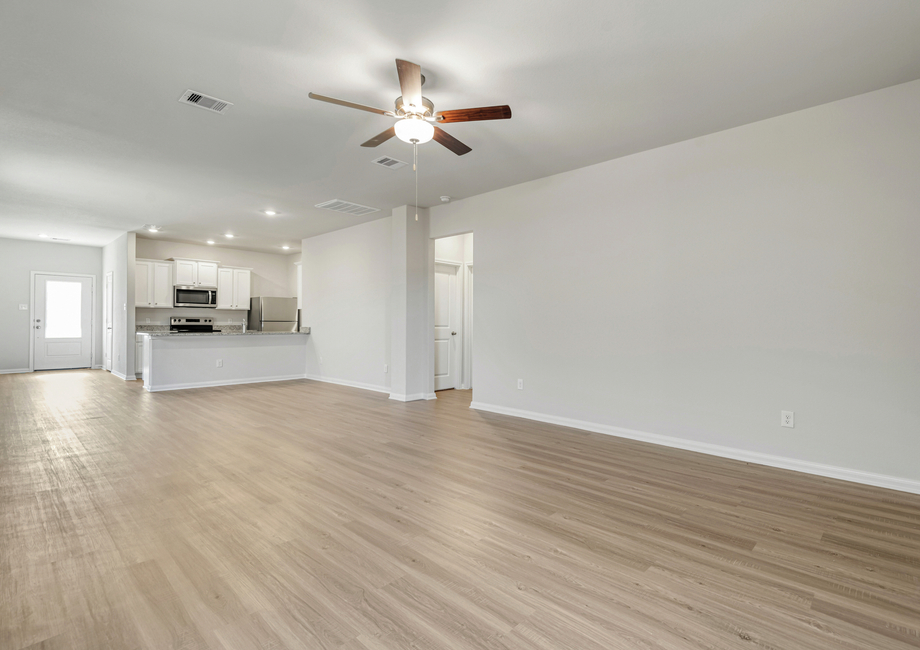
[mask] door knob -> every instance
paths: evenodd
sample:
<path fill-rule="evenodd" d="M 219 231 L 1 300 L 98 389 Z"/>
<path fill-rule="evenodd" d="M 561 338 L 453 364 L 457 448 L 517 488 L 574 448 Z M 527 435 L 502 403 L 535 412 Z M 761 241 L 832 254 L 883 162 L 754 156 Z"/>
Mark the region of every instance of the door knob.
<path fill-rule="evenodd" d="M 41 328 L 40 324 L 39 326 L 38 324 L 35 328 L 35 329 L 40 330 Z"/>
<path fill-rule="evenodd" d="M 452 331 L 451 334 L 453 336 L 457 335 L 457 332 L 456 331 Z"/>

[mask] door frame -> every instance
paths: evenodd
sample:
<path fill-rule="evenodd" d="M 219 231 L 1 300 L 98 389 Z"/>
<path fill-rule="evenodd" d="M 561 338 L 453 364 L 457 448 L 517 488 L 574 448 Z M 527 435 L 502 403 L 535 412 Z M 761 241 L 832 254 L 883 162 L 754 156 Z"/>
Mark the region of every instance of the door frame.
<path fill-rule="evenodd" d="M 103 369 L 112 372 L 114 366 L 112 357 L 114 352 L 114 271 L 110 271 L 104 274 L 104 291 L 103 300 L 104 310 L 102 316 L 102 336 L 103 354 L 102 365 Z M 112 326 L 112 337 L 107 337 L 106 332 L 108 324 Z M 111 324 L 107 321 L 111 313 Z M 106 367 L 106 358 L 108 361 L 108 367 Z M 110 345 L 106 343 L 109 338 Z"/>
<path fill-rule="evenodd" d="M 31 271 L 30 294 L 29 342 L 29 372 L 34 372 L 34 353 L 35 341 L 32 333 L 34 326 L 36 275 L 42 275 L 69 277 L 90 278 L 92 295 L 90 320 L 91 342 L 91 353 L 90 368 L 96 368 L 96 333 L 95 329 L 97 300 L 96 289 L 96 275 L 90 274 L 67 273 L 48 271 Z"/>
<path fill-rule="evenodd" d="M 472 325 L 473 311 L 472 279 L 474 262 L 465 262 L 463 268 L 462 303 L 463 307 L 462 354 L 461 381 L 461 389 L 467 390 L 472 388 L 472 347 L 473 329 Z"/>

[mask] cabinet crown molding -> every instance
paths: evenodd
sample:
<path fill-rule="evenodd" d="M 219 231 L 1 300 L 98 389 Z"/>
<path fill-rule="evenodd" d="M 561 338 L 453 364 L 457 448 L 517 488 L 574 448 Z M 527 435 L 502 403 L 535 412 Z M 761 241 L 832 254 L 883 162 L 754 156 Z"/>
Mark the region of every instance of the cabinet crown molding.
<path fill-rule="evenodd" d="M 211 260 L 190 258 L 178 257 L 170 257 L 165 261 L 183 261 L 202 262 L 218 264 L 219 266 L 220 262 L 217 260 Z"/>

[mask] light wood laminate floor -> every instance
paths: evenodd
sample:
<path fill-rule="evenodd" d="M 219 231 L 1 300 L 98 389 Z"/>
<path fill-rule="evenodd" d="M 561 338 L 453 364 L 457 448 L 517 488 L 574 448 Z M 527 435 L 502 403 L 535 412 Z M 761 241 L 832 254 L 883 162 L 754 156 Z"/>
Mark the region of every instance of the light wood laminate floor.
<path fill-rule="evenodd" d="M 577 650 L 723 648 L 851 649 L 920 647 L 920 497 L 469 410 L 470 391 L 442 392 L 437 401 L 403 404 L 376 393 L 307 381 L 150 393 L 101 371 L 65 371 L 0 377 L 0 649 L 30 648 L 405 649 Z"/>

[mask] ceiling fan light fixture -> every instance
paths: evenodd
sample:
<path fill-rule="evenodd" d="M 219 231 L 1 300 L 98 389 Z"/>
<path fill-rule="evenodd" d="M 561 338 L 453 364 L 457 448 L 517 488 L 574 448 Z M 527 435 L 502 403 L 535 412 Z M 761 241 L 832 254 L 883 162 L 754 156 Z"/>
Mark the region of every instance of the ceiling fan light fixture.
<path fill-rule="evenodd" d="M 434 128 L 431 124 L 420 117 L 416 116 L 410 116 L 396 122 L 395 127 L 396 136 L 401 140 L 408 143 L 416 143 L 420 144 L 428 142 L 434 137 Z"/>

